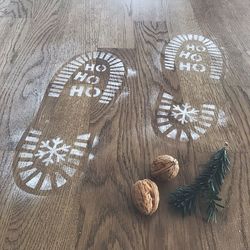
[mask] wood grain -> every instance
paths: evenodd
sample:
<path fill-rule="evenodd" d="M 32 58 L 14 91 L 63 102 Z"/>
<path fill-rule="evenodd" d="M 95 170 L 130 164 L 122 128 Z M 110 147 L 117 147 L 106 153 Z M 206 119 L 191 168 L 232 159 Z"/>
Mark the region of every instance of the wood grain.
<path fill-rule="evenodd" d="M 249 207 L 250 203 L 250 138 L 250 74 L 250 39 L 249 35 L 250 7 L 248 0 L 212 0 L 158 0 L 154 1 L 116 0 L 71 0 L 25 0 L 9 1 L 0 1 L 0 119 L 0 249 L 66 249 L 130 249 L 181 249 L 250 249 Z M 78 134 L 84 130 L 92 134 L 85 154 L 75 175 L 68 179 L 68 184 L 47 193 L 41 192 L 41 181 L 36 191 L 26 188 L 17 176 L 18 158 L 30 127 L 43 130 L 43 141 L 61 136 L 68 145 L 73 145 Z M 53 101 L 47 96 L 58 73 L 70 59 L 93 51 L 109 53 L 120 59 L 124 65 L 125 71 L 122 86 L 108 105 L 100 105 L 97 99 L 85 96 L 73 101 L 66 96 L 72 84 L 79 84 L 71 77 L 62 96 Z M 183 218 L 171 210 L 167 202 L 169 193 L 179 186 L 191 183 L 213 152 L 228 142 L 232 169 L 226 179 L 221 194 L 225 208 L 219 216 L 217 225 L 204 222 L 202 206 L 195 216 Z M 211 79 L 209 69 L 203 73 L 180 69 L 180 62 L 193 63 L 179 56 L 182 50 L 186 51 L 188 44 L 201 45 L 197 40 L 185 42 L 178 48 L 173 71 L 165 67 L 165 48 L 173 38 L 182 34 L 200 35 L 213 41 L 221 53 L 223 61 L 222 73 L 219 80 Z M 181 173 L 170 183 L 158 183 L 161 198 L 158 211 L 151 217 L 142 216 L 134 207 L 131 201 L 130 189 L 132 184 L 139 179 L 148 178 L 151 161 L 160 154 L 170 154 L 178 159 Z M 173 105 L 181 105 L 187 103 L 200 111 L 205 103 L 217 107 L 211 125 L 197 140 L 192 138 L 190 131 L 198 124 L 199 120 L 182 125 L 173 116 Z M 178 130 L 175 140 L 166 136 L 169 131 L 162 133 L 159 129 L 158 118 L 165 118 L 159 112 L 164 92 L 173 96 L 171 111 L 168 115 L 172 126 Z M 109 71 L 101 75 L 100 88 L 103 92 L 109 78 L 110 65 L 106 64 Z M 202 63 L 209 68 L 213 59 L 210 54 L 198 52 L 202 57 Z M 180 134 L 182 130 L 188 133 L 188 141 L 180 141 Z M 225 112 L 224 123 L 219 120 L 219 111 Z M 36 158 L 35 167 L 46 167 Z M 98 58 L 89 62 L 99 64 L 104 62 Z M 98 143 L 92 148 L 94 137 L 98 136 Z M 79 71 L 85 72 L 83 65 Z M 95 69 L 94 75 L 100 75 Z"/>
<path fill-rule="evenodd" d="M 25 19 L 11 20 L 15 24 L 11 30 L 12 36 L 8 35 L 3 35 L 5 47 L 2 53 L 6 52 L 10 54 L 10 58 L 6 56 L 3 57 L 5 68 L 2 69 L 3 77 L 1 88 L 1 101 L 4 105 L 1 110 L 1 132 L 5 135 L 1 141 L 1 148 L 6 149 L 6 147 L 10 150 L 14 149 L 22 134 L 32 119 L 39 106 L 46 88 L 49 80 L 56 71 L 55 64 L 56 64 L 57 52 L 52 44 L 57 44 L 60 40 L 63 30 L 58 28 L 59 23 L 64 23 L 65 17 L 65 10 L 56 5 L 51 7 L 49 12 L 47 9 L 40 9 L 46 21 L 44 24 L 35 20 L 37 19 Z M 59 7 L 58 11 L 62 11 L 62 15 L 53 15 Z M 32 108 L 27 113 L 28 107 Z M 61 20 L 58 23 L 58 18 Z M 47 70 L 52 68 L 54 70 Z M 56 41 L 53 40 L 57 37 Z"/>
<path fill-rule="evenodd" d="M 25 1 L 19 0 L 15 1 L 7 0 L 1 0 L 0 5 L 0 17 L 4 17 L 23 18 L 27 18 L 32 17 L 32 12 L 33 0 L 23 0 Z"/>

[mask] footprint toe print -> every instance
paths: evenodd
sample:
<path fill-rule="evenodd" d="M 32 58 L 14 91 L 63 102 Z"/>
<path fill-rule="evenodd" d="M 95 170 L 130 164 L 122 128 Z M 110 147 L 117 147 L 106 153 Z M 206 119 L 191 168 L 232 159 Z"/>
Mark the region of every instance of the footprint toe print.
<path fill-rule="evenodd" d="M 79 170 L 83 170 L 86 163 L 94 158 L 94 149 L 99 143 L 98 131 L 89 128 L 90 117 L 90 111 L 94 113 L 97 109 L 108 107 L 111 102 L 117 98 L 121 91 L 123 86 L 125 74 L 125 68 L 124 64 L 115 54 L 100 51 L 77 56 L 61 67 L 50 82 L 39 110 L 35 118 L 22 137 L 17 147 L 15 158 L 13 164 L 13 171 L 16 183 L 21 189 L 32 194 L 45 195 L 63 188 L 67 185 L 71 183 L 74 176 Z"/>
<path fill-rule="evenodd" d="M 99 103 L 108 104 L 114 97 L 116 93 L 120 90 L 122 85 L 125 72 L 125 68 L 123 62 L 118 58 L 114 55 L 110 53 L 100 52 L 93 52 L 85 55 L 79 56 L 75 58 L 65 65 L 62 68 L 52 82 L 51 87 L 50 85 L 48 96 L 58 98 L 60 96 L 69 80 L 71 78 L 76 85 L 72 84 L 69 91 L 69 96 L 80 96 L 85 95 L 88 97 L 99 97 Z M 98 85 L 101 85 L 101 80 L 99 75 L 103 73 L 109 74 L 108 81 L 105 87 L 102 92 Z"/>
<path fill-rule="evenodd" d="M 210 79 L 219 80 L 221 79 L 223 72 L 223 61 L 222 54 L 220 50 L 214 42 L 207 38 L 201 35 L 187 34 L 182 34 L 184 35 L 179 35 L 170 40 L 170 42 L 165 46 L 164 53 L 164 68 L 168 71 L 172 71 L 176 70 L 180 71 L 184 71 L 203 74 L 208 74 Z"/>

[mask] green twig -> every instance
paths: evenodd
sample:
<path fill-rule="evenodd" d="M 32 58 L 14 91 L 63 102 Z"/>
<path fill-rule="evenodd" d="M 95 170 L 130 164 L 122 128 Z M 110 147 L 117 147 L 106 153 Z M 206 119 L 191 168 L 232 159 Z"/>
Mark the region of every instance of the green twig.
<path fill-rule="evenodd" d="M 228 157 L 227 152 L 225 147 L 224 147 L 214 154 L 206 165 L 204 169 L 200 175 L 196 178 L 193 184 L 186 186 L 180 187 L 174 192 L 170 194 L 170 198 L 169 203 L 176 209 L 181 212 L 183 216 L 190 214 L 195 213 L 198 199 L 199 195 L 206 201 L 207 207 L 207 221 L 216 222 L 216 216 L 218 212 L 219 208 L 224 207 L 219 203 L 222 199 L 218 196 L 225 177 L 227 173 L 230 169 L 229 168 L 230 163 Z"/>

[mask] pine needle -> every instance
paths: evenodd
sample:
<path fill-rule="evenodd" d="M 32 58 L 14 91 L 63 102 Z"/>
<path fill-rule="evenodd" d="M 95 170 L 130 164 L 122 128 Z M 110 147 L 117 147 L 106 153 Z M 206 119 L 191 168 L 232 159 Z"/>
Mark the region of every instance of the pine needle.
<path fill-rule="evenodd" d="M 211 158 L 200 175 L 196 178 L 193 184 L 186 186 L 177 188 L 175 192 L 171 193 L 169 201 L 170 205 L 172 206 L 184 216 L 188 214 L 190 215 L 196 212 L 196 208 L 199 197 L 203 198 L 207 205 L 207 222 L 216 222 L 216 219 L 219 209 L 224 207 L 219 203 L 221 200 L 219 193 L 225 177 L 229 170 L 230 163 L 229 161 L 227 152 L 225 147 L 224 147 L 216 152 Z"/>

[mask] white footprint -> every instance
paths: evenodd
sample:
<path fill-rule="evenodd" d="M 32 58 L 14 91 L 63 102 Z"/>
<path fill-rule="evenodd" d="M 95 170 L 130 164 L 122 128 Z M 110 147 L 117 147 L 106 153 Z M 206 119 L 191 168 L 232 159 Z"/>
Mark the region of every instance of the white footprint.
<path fill-rule="evenodd" d="M 25 191 L 33 194 L 42 195 L 52 193 L 64 187 L 72 182 L 72 177 L 76 174 L 77 170 L 82 169 L 87 163 L 95 158 L 95 156 L 92 150 L 99 142 L 97 135 L 102 125 L 96 122 L 94 128 L 90 127 L 91 121 L 97 118 L 101 121 L 105 110 L 108 110 L 110 103 L 116 99 L 121 94 L 124 83 L 126 70 L 123 62 L 113 53 L 100 51 L 77 56 L 72 59 L 61 67 L 49 83 L 48 88 L 37 114 L 33 121 L 22 137 L 17 147 L 16 154 L 13 165 L 14 170 L 13 172 L 17 185 Z M 80 134 L 79 131 L 85 131 Z"/>

